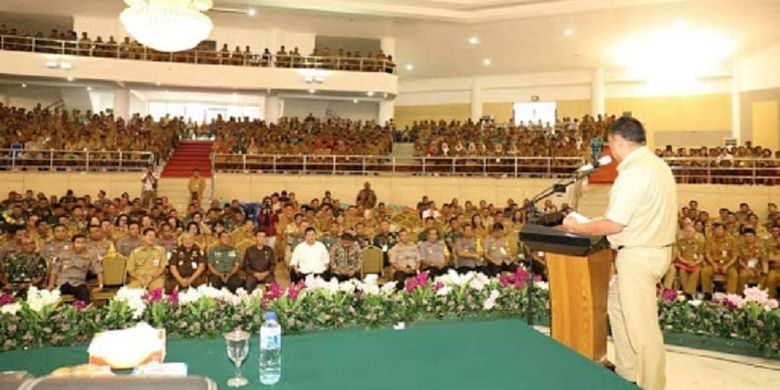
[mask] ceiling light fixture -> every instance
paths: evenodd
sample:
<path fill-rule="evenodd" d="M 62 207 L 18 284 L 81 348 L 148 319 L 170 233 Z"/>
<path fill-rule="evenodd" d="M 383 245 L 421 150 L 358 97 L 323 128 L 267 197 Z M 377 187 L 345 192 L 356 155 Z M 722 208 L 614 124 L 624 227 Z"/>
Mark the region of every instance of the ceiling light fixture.
<path fill-rule="evenodd" d="M 373 97 L 375 93 L 373 92 L 375 91 L 368 91 L 367 94 L 367 96 L 372 97 Z"/>
<path fill-rule="evenodd" d="M 75 80 L 73 76 L 68 76 L 67 79 L 68 82 L 73 82 Z"/>
<path fill-rule="evenodd" d="M 213 0 L 124 0 L 128 7 L 120 15 L 120 20 L 122 24 L 132 37 L 142 44 L 158 51 L 173 52 L 191 49 L 208 37 L 213 28 L 213 24 L 209 17 L 203 13 L 213 7 Z"/>
<path fill-rule="evenodd" d="M 475 36 L 473 36 L 469 38 L 468 42 L 472 45 L 476 45 L 480 43 L 480 41 L 479 37 Z"/>
<path fill-rule="evenodd" d="M 315 94 L 316 90 L 314 89 L 310 89 L 308 90 L 309 94 Z"/>
<path fill-rule="evenodd" d="M 250 16 L 255 16 L 257 13 L 256 9 L 253 8 L 249 8 L 247 11 L 247 15 Z"/>
<path fill-rule="evenodd" d="M 406 63 L 405 68 L 408 71 L 412 71 L 414 69 L 414 65 L 412 64 L 407 64 Z"/>
<path fill-rule="evenodd" d="M 492 63 L 492 59 L 488 58 L 484 58 L 486 59 L 483 59 L 482 64 L 485 66 L 490 66 Z"/>
<path fill-rule="evenodd" d="M 27 84 L 26 83 L 22 83 L 21 86 L 23 88 L 27 88 Z"/>
<path fill-rule="evenodd" d="M 353 103 L 357 104 L 358 103 L 358 99 L 353 99 Z"/>
<path fill-rule="evenodd" d="M 564 30 L 564 34 L 566 37 L 570 37 L 574 35 L 575 34 L 575 30 L 573 28 L 569 27 Z"/>

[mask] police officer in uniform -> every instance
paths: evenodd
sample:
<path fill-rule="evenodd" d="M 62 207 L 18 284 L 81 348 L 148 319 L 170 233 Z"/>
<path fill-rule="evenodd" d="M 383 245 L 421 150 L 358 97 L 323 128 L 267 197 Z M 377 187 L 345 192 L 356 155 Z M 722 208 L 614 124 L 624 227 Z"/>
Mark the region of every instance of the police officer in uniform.
<path fill-rule="evenodd" d="M 166 289 L 169 293 L 174 290 L 182 290 L 191 287 L 198 287 L 206 282 L 206 259 L 205 252 L 194 241 L 194 237 L 189 233 L 184 233 L 180 236 L 181 244 L 171 252 L 171 256 L 168 262 L 172 278 L 168 278 L 166 282 Z"/>
<path fill-rule="evenodd" d="M 104 258 L 110 251 L 114 251 L 114 247 L 113 243 L 103 237 L 103 231 L 99 225 L 89 225 L 89 238 L 87 244 L 87 249 L 95 253 L 98 257 L 100 259 Z"/>
<path fill-rule="evenodd" d="M 96 256 L 87 250 L 86 243 L 86 237 L 82 234 L 76 234 L 71 239 L 71 247 L 60 256 L 54 259 L 47 289 L 52 290 L 57 287 L 63 294 L 69 294 L 74 296 L 78 300 L 86 302 L 90 302 L 90 292 L 86 284 L 87 271 L 90 271 L 97 275 L 97 280 L 98 286 L 91 291 L 96 293 L 102 291 L 103 285 L 102 267 Z"/>
<path fill-rule="evenodd" d="M 757 241 L 756 232 L 753 228 L 744 228 L 742 234 L 743 242 L 737 250 L 739 274 L 737 291 L 740 295 L 743 291 L 746 283 L 751 282 L 757 283 L 761 288 L 765 285 L 768 269 L 768 256 L 764 246 Z"/>
<path fill-rule="evenodd" d="M 708 241 L 705 247 L 705 255 L 706 263 L 701 271 L 702 289 L 707 299 L 710 299 L 713 291 L 713 279 L 715 274 L 725 275 L 727 280 L 726 285 L 726 289 L 727 293 L 732 294 L 736 293 L 738 284 L 737 255 L 736 247 L 734 239 L 728 234 L 724 225 L 720 223 L 715 223 L 714 225 L 712 238 Z"/>
<path fill-rule="evenodd" d="M 389 262 L 394 270 L 393 279 L 397 282 L 404 282 L 406 278 L 413 276 L 420 270 L 420 254 L 417 246 L 409 239 L 409 232 L 405 229 L 401 229 L 398 234 L 399 240 L 397 244 L 390 249 L 389 253 Z"/>
<path fill-rule="evenodd" d="M 470 223 L 463 226 L 463 236 L 457 239 L 455 242 L 453 250 L 457 259 L 457 266 L 461 272 L 466 272 L 474 269 L 484 267 L 484 261 L 482 255 L 482 248 L 474 232 L 474 228 Z"/>
<path fill-rule="evenodd" d="M 674 264 L 669 269 L 664 279 L 664 287 L 667 289 L 673 289 L 675 279 L 679 274 L 680 283 L 684 292 L 690 297 L 695 294 L 698 286 L 701 268 L 704 261 L 704 256 L 705 250 L 704 243 L 697 238 L 695 228 L 691 225 L 687 225 L 683 230 L 683 236 L 676 243 L 674 247 L 673 254 Z"/>
<path fill-rule="evenodd" d="M 127 272 L 130 278 L 130 283 L 127 285 L 132 288 L 144 288 L 149 290 L 162 289 L 165 287 L 165 277 L 168 261 L 165 249 L 157 244 L 156 231 L 152 228 L 146 228 L 143 233 L 143 244 L 132 251 L 127 262 Z"/>
<path fill-rule="evenodd" d="M 218 234 L 219 243 L 214 247 L 209 250 L 208 257 L 209 283 L 214 287 L 219 289 L 226 287 L 233 292 L 243 284 L 238 272 L 241 264 L 237 249 L 231 245 L 231 235 L 224 231 Z"/>
<path fill-rule="evenodd" d="M 61 224 L 54 225 L 53 234 L 53 239 L 43 245 L 40 252 L 49 265 L 52 263 L 54 258 L 62 255 L 70 248 L 71 242 L 68 238 L 68 230 L 66 226 Z"/>
<path fill-rule="evenodd" d="M 255 245 L 247 248 L 244 257 L 245 289 L 250 292 L 254 290 L 258 284 L 263 284 L 268 285 L 274 283 L 276 264 L 275 253 L 271 246 L 267 245 L 267 239 L 265 231 L 260 230 L 255 233 Z"/>
<path fill-rule="evenodd" d="M 564 227 L 568 232 L 595 235 L 606 235 L 617 254 L 615 261 L 616 274 L 610 284 L 608 299 L 608 311 L 616 353 L 616 372 L 628 381 L 635 382 L 644 390 L 662 390 L 665 386 L 665 353 L 663 336 L 658 325 L 656 285 L 665 274 L 671 262 L 677 222 L 677 203 L 676 184 L 670 168 L 646 146 L 646 135 L 643 125 L 635 118 L 624 116 L 613 123 L 608 132 L 611 155 L 617 160 L 618 176 L 611 190 L 609 203 L 604 217 L 580 224 L 572 218 L 564 219 Z"/>
<path fill-rule="evenodd" d="M 448 266 L 448 261 L 450 254 L 445 243 L 439 239 L 438 229 L 434 228 L 429 228 L 426 236 L 426 240 L 418 243 L 422 269 L 436 276 L 440 275 L 445 273 Z"/>

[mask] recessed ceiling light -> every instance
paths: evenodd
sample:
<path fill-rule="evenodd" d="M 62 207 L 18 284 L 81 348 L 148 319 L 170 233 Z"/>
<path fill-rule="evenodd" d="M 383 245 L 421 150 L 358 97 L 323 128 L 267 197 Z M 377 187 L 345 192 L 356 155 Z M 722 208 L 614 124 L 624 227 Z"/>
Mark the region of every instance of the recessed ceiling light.
<path fill-rule="evenodd" d="M 485 66 L 490 66 L 492 63 L 492 59 L 488 58 L 484 58 L 486 59 L 483 59 L 482 64 Z"/>
<path fill-rule="evenodd" d="M 357 104 L 358 103 L 358 99 L 353 99 L 353 103 Z"/>
<path fill-rule="evenodd" d="M 88 91 L 92 91 L 92 87 L 91 86 L 87 86 L 86 89 Z"/>
<path fill-rule="evenodd" d="M 368 93 L 367 91 L 367 96 L 372 97 L 373 97 L 375 93 L 373 91 L 369 91 Z"/>
<path fill-rule="evenodd" d="M 72 76 L 68 76 L 67 79 L 68 82 L 70 82 L 74 81 L 74 77 Z"/>
<path fill-rule="evenodd" d="M 27 84 L 26 83 L 22 83 L 21 86 L 23 88 L 27 88 Z"/>
<path fill-rule="evenodd" d="M 384 93 L 383 97 L 386 99 L 388 96 L 388 94 L 386 93 Z"/>
<path fill-rule="evenodd" d="M 256 9 L 253 8 L 249 8 L 247 11 L 247 15 L 250 16 L 255 16 L 257 13 Z"/>
<path fill-rule="evenodd" d="M 412 71 L 414 69 L 414 65 L 412 64 L 407 64 L 406 63 L 405 68 L 408 71 Z"/>
<path fill-rule="evenodd" d="M 309 94 L 313 94 L 317 91 L 314 89 L 310 89 L 308 90 Z"/>
<path fill-rule="evenodd" d="M 575 30 L 573 28 L 569 27 L 564 30 L 564 35 L 568 37 L 573 36 L 575 34 Z"/>
<path fill-rule="evenodd" d="M 480 43 L 480 41 L 479 37 L 475 36 L 473 36 L 469 38 L 468 42 L 473 45 L 476 45 Z"/>

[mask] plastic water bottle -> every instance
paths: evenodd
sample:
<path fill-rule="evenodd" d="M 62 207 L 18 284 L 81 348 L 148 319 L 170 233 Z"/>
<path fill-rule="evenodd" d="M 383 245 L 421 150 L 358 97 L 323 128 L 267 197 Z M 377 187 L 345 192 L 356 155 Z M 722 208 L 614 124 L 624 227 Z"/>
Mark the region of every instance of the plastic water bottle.
<path fill-rule="evenodd" d="M 277 383 L 281 376 L 281 328 L 277 320 L 275 312 L 265 312 L 265 320 L 260 331 L 260 348 L 259 371 L 259 378 L 261 383 L 267 385 L 272 385 Z"/>

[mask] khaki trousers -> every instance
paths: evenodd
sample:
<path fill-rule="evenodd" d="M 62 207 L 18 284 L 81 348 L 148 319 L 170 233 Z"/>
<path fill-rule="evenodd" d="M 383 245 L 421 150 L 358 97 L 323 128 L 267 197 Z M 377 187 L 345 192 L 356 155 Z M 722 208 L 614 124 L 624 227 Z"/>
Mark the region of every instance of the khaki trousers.
<path fill-rule="evenodd" d="M 700 269 L 693 272 L 679 269 L 672 264 L 667 272 L 663 282 L 664 288 L 673 290 L 675 278 L 679 275 L 680 282 L 682 290 L 686 293 L 692 295 L 696 293 L 700 277 Z"/>
<path fill-rule="evenodd" d="M 713 293 L 715 272 L 713 266 L 708 264 L 702 267 L 701 271 L 702 291 L 705 293 Z M 737 294 L 739 274 L 735 265 L 727 269 L 725 274 L 726 280 L 726 293 L 731 294 Z"/>
<path fill-rule="evenodd" d="M 778 282 L 780 282 L 780 269 L 770 269 L 768 275 L 766 279 L 766 288 L 768 289 L 768 293 L 770 298 L 777 298 L 777 292 Z"/>
<path fill-rule="evenodd" d="M 646 390 L 663 390 L 665 385 L 665 352 L 663 336 L 659 327 L 657 310 L 656 285 L 664 275 L 671 264 L 672 247 L 633 247 L 619 250 L 615 261 L 616 273 L 610 283 L 608 298 L 608 311 L 611 329 L 616 351 L 616 372 L 625 379 L 638 383 L 640 387 Z"/>

